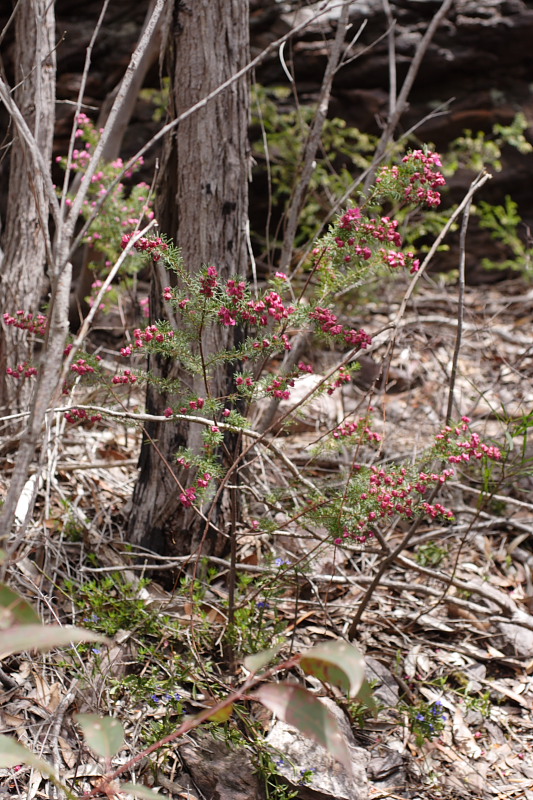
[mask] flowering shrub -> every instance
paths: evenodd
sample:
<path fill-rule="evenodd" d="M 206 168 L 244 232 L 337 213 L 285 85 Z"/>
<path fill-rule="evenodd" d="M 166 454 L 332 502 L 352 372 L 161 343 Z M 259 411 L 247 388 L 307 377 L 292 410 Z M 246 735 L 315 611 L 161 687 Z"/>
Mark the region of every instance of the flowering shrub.
<path fill-rule="evenodd" d="M 117 179 L 124 167 L 122 159 L 118 158 L 113 161 L 102 165 L 92 178 L 90 187 L 82 209 L 84 220 L 91 220 L 90 229 L 82 241 L 90 247 L 90 268 L 98 275 L 105 275 L 118 258 L 121 248 L 125 247 L 135 229 L 154 217 L 153 206 L 149 185 L 143 181 L 129 186 Z M 101 134 L 86 114 L 80 113 L 77 119 L 76 137 L 81 145 L 73 151 L 70 172 L 74 175 L 79 174 L 81 182 L 85 179 L 84 173 Z M 127 285 L 129 276 L 135 275 L 143 264 L 142 252 L 161 247 L 162 243 L 157 243 L 153 240 L 141 239 L 134 246 L 139 255 L 133 254 L 120 274 L 120 283 Z M 132 169 L 126 171 L 124 178 L 130 181 L 144 163 L 141 157 Z M 106 299 L 102 310 L 106 310 L 117 301 L 117 286 Z M 56 161 L 64 169 L 68 167 L 66 158 L 58 156 Z M 106 200 L 102 212 L 95 214 L 95 210 L 102 200 Z M 89 303 L 91 304 L 92 294 L 100 288 L 96 278 Z M 72 200 L 67 196 L 66 205 L 71 206 Z"/>
<path fill-rule="evenodd" d="M 305 294 L 296 299 L 288 275 L 279 271 L 257 295 L 244 277 L 222 278 L 216 266 L 207 264 L 199 274 L 190 274 L 173 244 L 158 236 L 145 236 L 136 241 L 131 259 L 139 266 L 143 259 L 158 261 L 177 277 L 176 285 L 163 288 L 163 300 L 172 307 L 178 326 L 162 320 L 134 329 L 119 355 L 136 363 L 151 353 L 181 362 L 182 372 L 203 377 L 205 392 L 186 393 L 185 384 L 158 382 L 170 402 L 162 415 L 168 419 L 193 417 L 202 424 L 203 447 L 200 453 L 181 449 L 174 457 L 184 471 L 184 485 L 178 496 L 184 508 L 201 506 L 223 474 L 217 455 L 226 431 L 248 427 L 247 419 L 240 412 L 259 400 L 290 401 L 296 383 L 314 369 L 303 361 L 281 373 L 274 360 L 291 351 L 295 334 L 302 330 L 348 353 L 346 359 L 316 384 L 310 395 L 335 392 L 351 381 L 357 353 L 373 344 L 369 332 L 347 325 L 330 306 L 331 293 L 361 281 L 377 269 L 415 273 L 420 265 L 413 251 L 404 249 L 398 221 L 382 214 L 382 204 L 427 207 L 438 207 L 443 179 L 438 155 L 429 150 L 413 150 L 396 165 L 382 167 L 366 198 L 342 212 L 314 247 Z M 437 434 L 434 447 L 414 464 L 395 464 L 386 468 L 364 461 L 364 452 L 381 448 L 381 435 L 373 429 L 370 415 L 346 419 L 325 437 L 320 448 L 355 447 L 356 457 L 342 488 L 317 488 L 304 517 L 325 527 L 336 544 L 352 543 L 363 544 L 381 529 L 401 519 L 409 523 L 420 515 L 445 522 L 453 520 L 453 512 L 434 498 L 436 488 L 445 485 L 458 465 L 472 460 L 499 460 L 499 449 L 482 443 L 465 416 L 457 426 L 447 426 Z M 96 174 L 85 214 L 89 215 L 98 197 L 109 194 L 106 214 L 100 214 L 87 242 L 113 258 L 132 241 L 132 230 L 151 210 L 140 184 L 132 190 L 126 202 L 124 186 L 109 187 L 122 164 L 117 161 Z M 75 381 L 85 377 L 106 386 L 114 398 L 121 388 L 154 379 L 129 365 L 110 376 L 97 357 L 81 353 L 70 367 L 71 378 L 63 390 L 71 393 Z M 231 350 L 209 355 L 207 364 L 201 346 L 202 333 L 210 326 L 240 327 L 244 340 Z M 78 134 L 86 146 L 74 154 L 74 169 L 82 171 L 98 134 L 82 114 Z M 42 336 L 46 332 L 46 317 L 19 312 L 4 317 L 5 323 Z M 208 382 L 217 369 L 226 369 L 228 362 L 234 365 L 233 387 L 227 397 L 212 397 Z M 66 412 L 67 422 L 96 424 L 101 417 L 76 408 Z M 37 371 L 26 363 L 6 369 L 13 378 L 30 377 Z"/>
<path fill-rule="evenodd" d="M 394 519 L 412 521 L 416 516 L 421 515 L 446 522 L 454 519 L 452 511 L 438 502 L 428 501 L 433 489 L 443 485 L 455 475 L 455 469 L 444 464 L 455 464 L 470 460 L 471 455 L 476 459 L 500 460 L 501 454 L 499 448 L 482 443 L 478 435 L 470 431 L 468 418 L 464 416 L 457 426 L 448 426 L 436 436 L 434 446 L 414 464 L 397 466 L 387 469 L 373 465 L 353 464 L 353 472 L 342 495 L 333 498 L 326 504 L 320 501 L 310 515 L 330 530 L 336 544 L 354 542 L 362 544 L 375 535 L 375 527 L 379 524 L 381 531 Z M 350 422 L 345 422 L 333 431 L 332 436 L 338 446 L 349 440 L 359 449 L 363 444 L 381 443 L 381 436 L 370 428 L 369 416 Z"/>
<path fill-rule="evenodd" d="M 381 168 L 376 179 L 377 187 L 376 191 L 378 195 L 382 192 L 386 195 L 397 192 L 399 183 L 403 191 L 403 198 L 410 203 L 418 204 L 423 203 L 433 208 L 440 204 L 441 198 L 438 189 L 446 184 L 444 176 L 434 167 L 442 167 L 442 163 L 439 155 L 430 151 L 414 150 L 404 157 L 400 166 L 386 166 Z"/>
<path fill-rule="evenodd" d="M 28 362 L 24 362 L 19 364 L 15 368 L 7 367 L 6 370 L 6 374 L 13 378 L 18 379 L 23 378 L 29 378 L 34 376 L 38 374 L 36 367 L 29 366 Z"/>

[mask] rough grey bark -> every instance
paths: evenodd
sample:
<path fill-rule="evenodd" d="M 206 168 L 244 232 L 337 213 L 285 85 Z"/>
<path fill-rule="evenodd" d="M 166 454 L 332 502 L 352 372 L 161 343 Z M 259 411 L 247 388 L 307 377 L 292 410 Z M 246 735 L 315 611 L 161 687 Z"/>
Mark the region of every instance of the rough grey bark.
<path fill-rule="evenodd" d="M 205 264 L 215 264 L 222 277 L 247 273 L 245 227 L 247 218 L 249 165 L 247 128 L 249 100 L 247 78 L 242 78 L 181 123 L 167 140 L 160 175 L 157 214 L 161 229 L 179 245 L 187 268 L 195 273 Z M 167 51 L 172 85 L 170 114 L 174 119 L 247 64 L 249 47 L 248 0 L 199 0 L 189 5 L 175 0 L 168 29 L 173 32 Z M 160 551 L 187 552 L 202 538 L 205 524 L 193 511 L 184 509 L 179 502 L 180 490 L 170 467 L 175 452 L 181 445 L 198 450 L 201 444 L 199 427 L 176 424 L 147 424 L 146 433 L 157 442 L 157 449 L 146 438 L 140 457 L 140 476 L 134 493 L 129 533 L 132 542 Z M 223 396 L 230 392 L 232 368 L 210 375 L 207 388 L 202 378 L 195 379 L 192 390 L 200 395 Z M 154 270 L 151 299 L 152 319 L 162 319 L 169 311 L 163 307 L 162 288 L 173 280 L 158 264 Z M 203 351 L 206 355 L 233 344 L 236 329 L 217 327 L 205 331 L 202 342 Z M 183 378 L 179 364 L 156 358 L 148 366 L 157 376 Z M 150 388 L 147 398 L 148 411 L 159 415 L 169 403 L 165 396 Z M 223 529 L 228 504 L 223 501 L 213 513 L 212 522 Z M 176 470 L 175 474 L 185 486 L 187 475 Z M 210 534 L 210 548 L 215 547 Z"/>
<path fill-rule="evenodd" d="M 32 380 L 16 380 L 6 375 L 6 368 L 32 361 L 32 337 L 23 331 L 4 325 L 3 313 L 14 314 L 17 310 L 38 313 L 45 282 L 44 266 L 49 245 L 48 222 L 48 205 L 43 188 L 43 176 L 35 169 L 23 140 L 13 126 L 13 137 L 10 149 L 10 166 L 7 214 L 2 244 L 4 252 L 0 275 L 0 319 L 2 326 L 0 338 L 0 405 L 12 412 L 26 410 L 32 387 Z M 49 0 L 21 0 L 15 18 L 15 100 L 36 141 L 45 163 L 51 162 L 55 112 L 55 76 L 56 68 L 54 3 Z"/>

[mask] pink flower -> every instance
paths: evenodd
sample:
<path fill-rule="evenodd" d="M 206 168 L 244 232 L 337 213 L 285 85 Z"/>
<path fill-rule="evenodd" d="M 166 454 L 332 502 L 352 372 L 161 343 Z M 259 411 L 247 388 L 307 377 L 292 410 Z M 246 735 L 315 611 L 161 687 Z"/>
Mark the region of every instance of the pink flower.
<path fill-rule="evenodd" d="M 231 314 L 230 310 L 226 307 L 222 307 L 218 312 L 218 316 L 224 325 L 229 326 L 236 326 L 236 320 Z"/>

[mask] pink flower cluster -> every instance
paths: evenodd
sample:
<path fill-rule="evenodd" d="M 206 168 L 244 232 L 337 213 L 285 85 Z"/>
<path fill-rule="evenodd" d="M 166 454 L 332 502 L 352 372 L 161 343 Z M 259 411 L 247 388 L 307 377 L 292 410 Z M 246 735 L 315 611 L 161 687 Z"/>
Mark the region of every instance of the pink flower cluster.
<path fill-rule="evenodd" d="M 163 251 L 168 250 L 168 244 L 163 241 L 160 236 L 152 239 L 145 237 L 141 237 L 134 243 L 134 249 L 140 252 L 150 252 L 153 260 L 156 261 L 160 260 Z M 132 233 L 122 235 L 121 244 L 122 249 L 125 249 L 131 239 L 135 235 Z"/>
<path fill-rule="evenodd" d="M 89 364 L 88 364 L 86 360 L 80 357 L 75 363 L 71 365 L 71 370 L 75 372 L 81 376 L 90 373 L 95 373 L 95 368 Z"/>
<path fill-rule="evenodd" d="M 266 391 L 274 397 L 281 399 L 289 399 L 291 393 L 287 387 L 294 387 L 294 381 L 292 378 L 286 379 L 288 378 L 282 379 L 276 378 L 266 387 Z"/>
<path fill-rule="evenodd" d="M 135 349 L 140 349 L 154 340 L 159 343 L 172 339 L 175 335 L 173 330 L 167 331 L 161 330 L 156 324 L 145 327 L 144 331 L 138 328 L 133 331 L 135 338 L 134 346 L 128 345 L 120 350 L 121 355 L 126 357 L 131 355 Z"/>
<path fill-rule="evenodd" d="M 434 190 L 446 184 L 445 178 L 440 171 L 433 169 L 437 166 L 442 166 L 440 156 L 436 153 L 429 151 L 425 153 L 421 150 L 414 150 L 402 159 L 403 163 L 415 166 L 416 171 L 411 174 L 410 179 L 410 187 L 406 187 L 405 196 L 407 200 L 417 202 L 424 202 L 431 206 L 438 206 L 441 200 L 440 193 Z"/>
<path fill-rule="evenodd" d="M 397 220 L 392 220 L 386 216 L 376 219 L 370 219 L 366 222 L 362 222 L 362 216 L 359 208 L 353 208 L 348 210 L 340 219 L 338 224 L 340 229 L 356 234 L 360 237 L 358 241 L 359 244 L 365 244 L 368 239 L 372 239 L 382 242 L 389 242 L 399 247 L 402 243 L 402 239 L 397 230 L 399 224 Z M 345 240 L 340 238 L 336 241 L 339 247 L 344 247 L 346 244 L 352 246 L 356 244 L 356 237 L 351 237 Z"/>
<path fill-rule="evenodd" d="M 273 291 L 271 291 L 265 295 L 264 299 L 255 305 L 254 309 L 256 312 L 261 302 L 265 303 L 266 310 L 268 315 L 277 321 L 281 321 L 283 319 L 287 319 L 290 315 L 294 313 L 295 309 L 292 305 L 287 307 L 286 308 L 280 295 Z"/>
<path fill-rule="evenodd" d="M 341 336 L 345 339 L 346 343 L 364 349 L 373 342 L 371 338 L 362 328 L 358 332 L 354 329 L 346 330 L 343 325 L 338 322 L 338 318 L 331 310 L 317 306 L 315 310 L 310 313 L 310 317 L 318 322 L 322 331 L 327 334 L 334 336 Z"/>
<path fill-rule="evenodd" d="M 70 423 L 75 423 L 81 421 L 87 421 L 93 423 L 100 421 L 102 418 L 102 414 L 89 415 L 86 409 L 80 409 L 74 408 L 69 411 L 65 412 L 65 419 Z"/>
<path fill-rule="evenodd" d="M 419 262 L 415 260 L 412 252 L 403 254 L 396 249 L 402 247 L 402 238 L 398 230 L 399 222 L 387 216 L 372 218 L 364 216 L 360 208 L 352 207 L 340 216 L 328 234 L 314 248 L 313 253 L 317 258 L 317 269 L 328 272 L 334 281 L 349 268 L 351 276 L 356 280 L 364 276 L 375 262 L 392 268 L 407 267 L 414 273 L 419 269 Z M 388 192 L 395 196 L 402 187 L 401 174 L 398 167 L 384 168 L 382 180 L 388 179 L 381 193 L 386 197 Z"/>
<path fill-rule="evenodd" d="M 346 539 L 350 538 L 362 543 L 372 534 L 372 526 L 379 520 L 398 515 L 408 520 L 413 519 L 416 513 L 424 512 L 433 518 L 453 519 L 453 513 L 438 502 L 432 505 L 421 500 L 431 485 L 445 483 L 454 473 L 452 469 L 444 470 L 439 474 L 435 473 L 428 474 L 421 472 L 416 476 L 410 477 L 408 470 L 404 467 L 387 471 L 372 465 L 368 483 L 368 489 L 360 493 L 357 502 L 359 511 L 358 518 L 345 525 L 342 536 L 335 539 L 335 544 L 341 544 Z"/>
<path fill-rule="evenodd" d="M 125 369 L 123 375 L 117 375 L 113 376 L 112 381 L 113 385 L 126 384 L 135 384 L 139 378 L 128 369 Z"/>
<path fill-rule="evenodd" d="M 468 417 L 462 417 L 460 425 L 453 427 L 447 426 L 435 437 L 439 452 L 444 453 L 450 463 L 457 463 L 468 462 L 472 458 L 479 460 L 486 457 L 492 460 L 500 460 L 502 456 L 498 447 L 484 444 L 477 433 L 471 433 L 469 425 L 472 420 Z"/>
<path fill-rule="evenodd" d="M 91 157 L 91 153 L 89 151 L 92 145 L 88 142 L 83 150 L 74 149 L 72 153 L 72 160 L 71 169 L 74 170 L 85 171 Z M 58 164 L 64 161 L 63 156 L 57 156 L 55 160 Z M 78 128 L 77 134 L 83 135 L 83 131 Z M 77 139 L 81 137 L 77 135 Z"/>
<path fill-rule="evenodd" d="M 410 273 L 414 274 L 419 271 L 420 265 L 420 261 L 414 258 L 414 253 L 410 251 L 411 252 L 404 253 L 400 251 L 395 251 L 380 249 L 380 253 L 385 264 L 392 269 L 405 268 L 409 268 Z"/>
<path fill-rule="evenodd" d="M 243 280 L 238 282 L 232 279 L 227 281 L 226 290 L 228 296 L 234 298 L 234 302 L 236 302 L 243 299 L 245 294 L 246 284 Z"/>
<path fill-rule="evenodd" d="M 336 428 L 332 434 L 335 439 L 357 436 L 358 440 L 367 439 L 365 440 L 380 442 L 382 439 L 381 435 L 371 430 L 369 426 L 369 421 L 367 417 L 359 418 L 353 422 L 345 422 Z"/>
<path fill-rule="evenodd" d="M 244 376 L 238 376 L 235 380 L 235 382 L 238 387 L 242 386 L 250 388 L 254 386 L 254 382 L 252 378 L 249 376 L 248 377 Z"/>
<path fill-rule="evenodd" d="M 347 253 L 341 258 L 344 263 L 352 262 L 354 255 L 358 261 L 368 261 L 373 255 L 377 254 L 385 265 L 391 268 L 409 268 L 412 274 L 419 270 L 419 261 L 414 259 L 414 253 L 410 252 L 405 254 L 401 252 L 382 247 L 375 251 L 375 243 L 391 244 L 397 247 L 402 247 L 402 238 L 398 231 L 398 221 L 385 216 L 378 219 L 365 219 L 359 208 L 355 207 L 347 210 L 339 219 L 331 243 L 327 248 L 333 266 L 339 266 L 339 257 L 343 251 Z M 317 247 L 313 252 L 316 256 L 322 251 Z"/>
<path fill-rule="evenodd" d="M 222 307 L 218 313 L 219 320 L 226 326 L 236 326 L 236 318 L 232 314 L 228 308 Z"/>
<path fill-rule="evenodd" d="M 15 368 L 7 367 L 6 370 L 6 374 L 16 379 L 20 379 L 22 377 L 29 378 L 38 374 L 38 370 L 34 367 L 29 367 L 27 362 L 18 364 Z"/>
<path fill-rule="evenodd" d="M 89 304 L 91 307 L 94 306 L 99 289 L 103 286 L 103 281 L 100 279 L 96 279 L 91 285 L 91 295 L 88 299 Z M 106 293 L 110 293 L 113 291 L 113 287 L 110 284 L 106 289 Z M 106 306 L 105 303 L 99 303 L 99 310 L 105 310 Z"/>
<path fill-rule="evenodd" d="M 302 372 L 313 374 L 314 372 L 313 366 L 302 361 L 298 362 L 298 369 Z"/>
<path fill-rule="evenodd" d="M 194 400 L 189 401 L 188 406 L 184 406 L 180 407 L 179 412 L 181 414 L 185 414 L 191 411 L 195 411 L 203 409 L 205 402 L 205 398 L 199 397 Z"/>
<path fill-rule="evenodd" d="M 397 229 L 399 222 L 386 216 L 376 219 L 365 218 L 359 208 L 355 207 L 347 210 L 338 220 L 325 249 L 332 267 L 340 268 L 344 264 L 348 264 L 354 260 L 358 263 L 368 261 L 375 253 L 374 248 L 377 243 L 389 243 L 401 248 L 402 239 Z M 324 253 L 319 246 L 313 250 L 314 256 Z M 379 252 L 380 256 L 384 251 L 380 248 Z"/>
<path fill-rule="evenodd" d="M 7 313 L 2 314 L 4 322 L 7 326 L 11 326 L 40 335 L 45 335 L 48 321 L 46 316 L 42 314 L 38 314 L 35 316 L 30 312 L 26 314 L 23 310 L 17 310 L 14 316 Z"/>
<path fill-rule="evenodd" d="M 452 513 L 442 505 L 440 503 L 430 504 L 426 502 L 421 503 L 421 507 L 425 513 L 433 519 L 438 517 L 442 517 L 448 519 L 453 519 Z"/>
<path fill-rule="evenodd" d="M 200 278 L 200 285 L 201 283 L 200 294 L 201 294 L 207 297 L 213 297 L 214 290 L 218 285 L 218 272 L 215 266 L 210 266 L 207 270 L 206 274 Z"/>
<path fill-rule="evenodd" d="M 376 179 L 376 185 L 384 184 L 388 186 L 393 184 L 402 189 L 405 200 L 410 203 L 418 204 L 425 204 L 433 208 L 440 204 L 441 198 L 438 188 L 445 185 L 445 178 L 435 167 L 442 166 L 440 156 L 436 153 L 430 151 L 414 150 L 406 155 L 402 160 L 402 166 L 382 167 Z"/>
<path fill-rule="evenodd" d="M 344 367 L 340 367 L 337 376 L 333 382 L 328 385 L 327 392 L 328 395 L 332 395 L 336 389 L 351 381 L 351 375 Z"/>
<path fill-rule="evenodd" d="M 286 333 L 279 336 L 275 334 L 270 338 L 272 339 L 265 338 L 260 341 L 256 341 L 252 343 L 253 348 L 257 350 L 261 349 L 263 350 L 267 349 L 272 346 L 276 346 L 282 343 L 285 350 L 289 351 L 293 348 Z"/>
<path fill-rule="evenodd" d="M 186 491 L 180 493 L 180 500 L 183 506 L 187 508 L 192 506 L 196 502 L 197 496 L 197 489 L 193 486 L 184 490 Z"/>
<path fill-rule="evenodd" d="M 190 507 L 197 501 L 197 494 L 199 489 L 204 489 L 208 487 L 213 477 L 210 473 L 206 472 L 199 478 L 197 478 L 196 483 L 183 491 L 180 495 L 180 501 L 184 507 Z M 178 463 L 181 463 L 185 468 L 189 468 L 191 466 L 183 459 L 178 459 Z"/>
<path fill-rule="evenodd" d="M 219 312 L 219 319 L 226 325 L 235 325 L 237 317 L 243 322 L 247 322 L 253 325 L 267 326 L 270 318 L 278 322 L 287 318 L 295 312 L 295 306 L 286 306 L 278 292 L 270 291 L 259 301 L 249 300 L 243 304 L 245 286 L 243 282 L 228 281 L 228 294 L 233 307 L 230 309 L 225 306 Z"/>

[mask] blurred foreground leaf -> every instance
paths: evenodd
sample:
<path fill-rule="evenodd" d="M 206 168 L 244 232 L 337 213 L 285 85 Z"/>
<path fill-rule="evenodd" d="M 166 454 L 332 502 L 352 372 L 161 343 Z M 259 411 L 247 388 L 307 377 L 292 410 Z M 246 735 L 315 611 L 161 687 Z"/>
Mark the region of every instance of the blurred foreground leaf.
<path fill-rule="evenodd" d="M 101 717 L 91 714 L 79 714 L 74 717 L 82 729 L 85 740 L 95 753 L 106 758 L 110 758 L 116 754 L 121 748 L 124 742 L 124 728 L 120 721 L 111 717 Z"/>
<path fill-rule="evenodd" d="M 82 642 L 107 642 L 106 637 L 88 630 L 69 626 L 44 625 L 40 624 L 24 624 L 0 629 L 0 660 L 14 653 L 29 650 L 46 651 L 58 646 Z"/>
<path fill-rule="evenodd" d="M 320 744 L 346 768 L 347 772 L 351 775 L 351 763 L 349 753 L 336 719 L 326 706 L 310 692 L 306 689 L 295 685 L 285 684 L 265 684 L 258 689 L 254 696 L 288 725 L 295 728 L 303 734 Z"/>
<path fill-rule="evenodd" d="M 323 682 L 339 687 L 349 696 L 355 696 L 359 692 L 365 676 L 363 656 L 355 647 L 345 641 L 336 641 L 317 645 L 303 655 L 299 664 L 306 674 L 314 676 Z"/>

